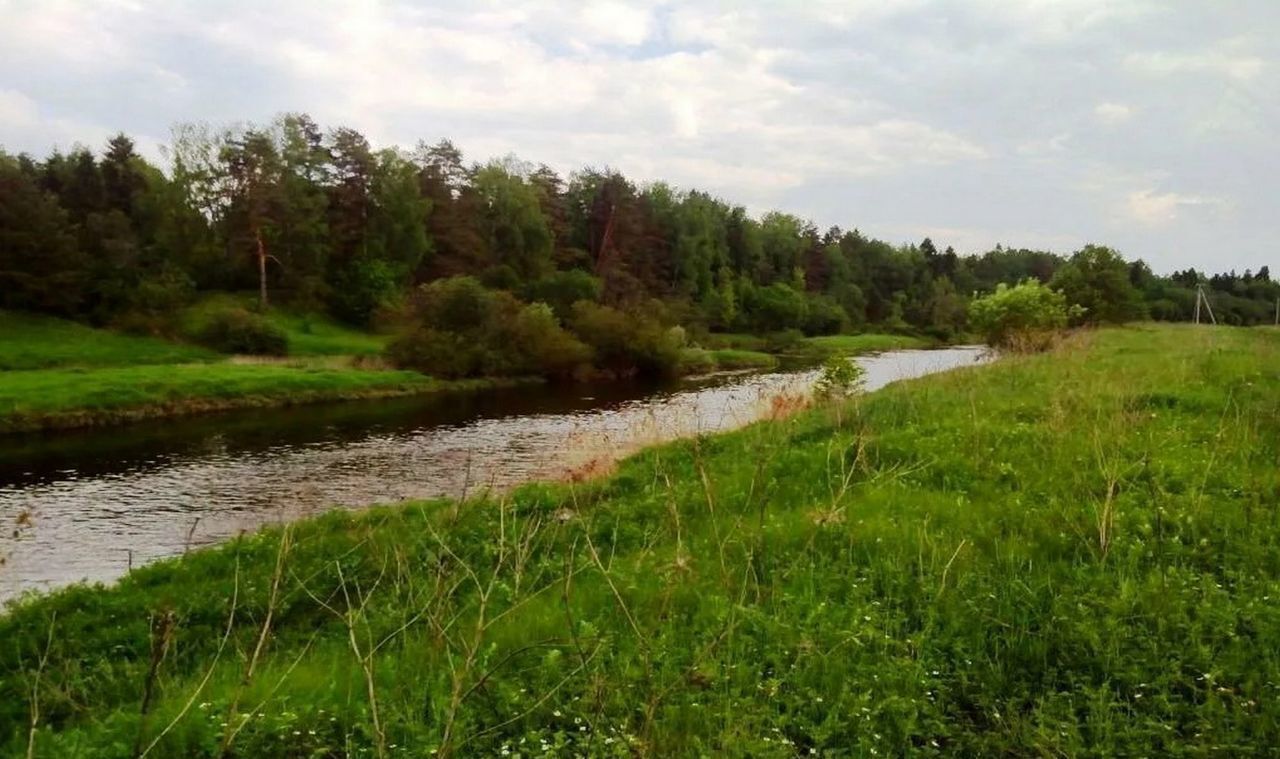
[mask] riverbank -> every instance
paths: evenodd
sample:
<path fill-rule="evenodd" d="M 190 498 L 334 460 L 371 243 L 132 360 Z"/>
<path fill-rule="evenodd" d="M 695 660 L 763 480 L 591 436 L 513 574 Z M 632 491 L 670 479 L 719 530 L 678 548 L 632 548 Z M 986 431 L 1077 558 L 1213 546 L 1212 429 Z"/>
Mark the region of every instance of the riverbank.
<path fill-rule="evenodd" d="M 531 379 L 487 378 L 444 381 L 417 372 L 376 369 L 377 356 L 389 338 L 352 330 L 325 319 L 275 310 L 268 319 L 287 334 L 290 356 L 281 358 L 230 357 L 196 346 L 93 328 L 55 318 L 0 311 L 0 434 L 122 424 L 147 419 L 184 416 L 237 409 L 276 407 L 349 400 L 386 398 L 427 393 L 467 391 L 526 383 Z M 687 349 L 685 372 L 770 368 L 778 363 L 777 356 L 764 350 L 723 347 L 710 350 Z M 805 341 L 806 350 L 815 353 L 835 349 L 852 354 L 907 346 L 914 339 L 879 335 L 840 336 L 830 345 Z M 186 319 L 238 303 L 231 295 L 204 300 Z M 764 347 L 764 339 L 758 338 L 751 344 Z"/>
<path fill-rule="evenodd" d="M 412 371 L 364 370 L 263 364 L 216 363 L 0 372 L 0 433 L 116 425 L 148 419 L 185 416 L 246 408 L 283 407 L 325 402 L 398 397 L 428 393 L 472 391 L 536 381 L 491 379 L 440 381 Z"/>
<path fill-rule="evenodd" d="M 30 730 L 37 756 L 129 756 L 135 744 L 160 755 L 232 756 L 423 754 L 607 755 L 1001 754 L 1251 753 L 1280 741 L 1280 705 L 1270 695 L 1280 676 L 1280 615 L 1270 611 L 1279 573 L 1280 334 L 1228 328 L 1138 327 L 1083 333 L 1053 352 L 896 384 L 836 409 L 818 408 L 727 434 L 653 448 L 627 460 L 605 481 L 526 486 L 502 502 L 430 503 L 331 515 L 143 568 L 110 589 L 74 588 L 22 603 L 0 621 L 0 744 L 8 754 L 25 752 Z"/>

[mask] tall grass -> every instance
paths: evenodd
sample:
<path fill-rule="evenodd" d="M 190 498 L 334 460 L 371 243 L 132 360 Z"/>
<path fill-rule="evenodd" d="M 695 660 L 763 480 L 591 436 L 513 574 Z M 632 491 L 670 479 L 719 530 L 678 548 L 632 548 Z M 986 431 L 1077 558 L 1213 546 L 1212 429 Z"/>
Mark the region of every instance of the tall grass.
<path fill-rule="evenodd" d="M 628 460 L 608 480 L 527 486 L 504 498 L 425 503 L 331 515 L 140 569 L 110 589 L 77 587 L 17 604 L 0 624 L 0 746 L 10 753 L 54 757 L 203 756 L 627 756 L 1142 755 L 1236 755 L 1265 753 L 1280 742 L 1280 585 L 1280 333 L 1263 331 L 1146 327 L 1085 334 L 1044 355 L 1022 357 L 895 385 L 840 408 L 821 407 L 740 430 L 653 448 Z"/>

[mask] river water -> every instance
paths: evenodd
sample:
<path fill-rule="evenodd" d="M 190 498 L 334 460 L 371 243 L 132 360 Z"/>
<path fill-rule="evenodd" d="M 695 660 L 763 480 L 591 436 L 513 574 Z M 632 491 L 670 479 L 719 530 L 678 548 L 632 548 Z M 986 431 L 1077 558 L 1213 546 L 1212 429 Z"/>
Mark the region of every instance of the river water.
<path fill-rule="evenodd" d="M 524 387 L 474 393 L 250 411 L 150 422 L 110 429 L 15 436 L 0 439 L 0 602 L 29 589 L 49 589 L 82 580 L 111 581 L 136 565 L 227 539 L 241 532 L 331 509 L 443 496 L 462 497 L 487 488 L 500 491 L 531 480 L 563 477 L 597 461 L 614 458 L 655 442 L 742 426 L 765 416 L 777 395 L 809 392 L 818 372 L 812 369 L 712 376 L 662 384 L 621 383 Z M 930 351 L 895 351 L 857 359 L 867 370 L 865 388 L 872 390 L 894 381 L 981 361 L 983 349 L 962 347 Z"/>

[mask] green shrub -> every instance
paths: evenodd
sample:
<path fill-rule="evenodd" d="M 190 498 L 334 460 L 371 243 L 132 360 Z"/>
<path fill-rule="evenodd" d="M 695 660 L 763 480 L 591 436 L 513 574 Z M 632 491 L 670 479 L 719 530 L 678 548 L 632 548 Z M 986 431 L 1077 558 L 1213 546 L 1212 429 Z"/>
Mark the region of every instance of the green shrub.
<path fill-rule="evenodd" d="M 486 290 L 476 279 L 461 277 L 437 281 L 423 288 L 415 302 L 414 317 L 419 326 L 389 345 L 387 355 L 394 364 L 444 378 L 483 376 L 534 376 L 569 377 L 591 361 L 591 350 L 561 326 L 551 308 L 545 304 L 524 305 L 508 292 Z"/>
<path fill-rule="evenodd" d="M 1033 279 L 1028 279 L 1013 287 L 1001 284 L 989 295 L 977 298 L 969 306 L 970 325 L 992 346 L 1025 351 L 1043 350 L 1049 348 L 1078 307 L 1069 307 L 1063 294 Z"/>
<path fill-rule="evenodd" d="M 485 363 L 481 347 L 462 334 L 425 327 L 421 327 L 394 341 L 387 347 L 387 357 L 395 365 L 402 368 L 411 368 L 441 379 L 453 379 L 476 376 Z"/>
<path fill-rule="evenodd" d="M 844 355 L 833 355 L 825 361 L 820 375 L 815 387 L 815 395 L 820 398 L 827 399 L 834 399 L 846 396 L 858 389 L 864 379 L 866 371 L 861 365 Z"/>
<path fill-rule="evenodd" d="M 807 300 L 805 318 L 803 330 L 806 335 L 812 336 L 837 334 L 843 329 L 847 321 L 847 315 L 840 305 L 831 298 L 823 295 L 810 295 Z"/>
<path fill-rule="evenodd" d="M 560 319 L 567 318 L 570 314 L 573 304 L 581 300 L 597 301 L 602 291 L 602 284 L 600 279 L 580 269 L 554 272 L 526 285 L 522 293 L 523 297 L 530 302 L 543 302 L 549 305 Z"/>
<path fill-rule="evenodd" d="M 223 353 L 284 356 L 288 350 L 288 341 L 285 333 L 260 315 L 238 307 L 226 307 L 210 313 L 194 334 L 195 342 Z"/>
<path fill-rule="evenodd" d="M 747 316 L 750 325 L 754 331 L 767 332 L 801 328 L 805 326 L 808 309 L 805 294 L 783 283 L 775 283 L 767 287 L 750 289 L 745 295 L 743 311 Z"/>
<path fill-rule="evenodd" d="M 657 320 L 647 314 L 624 311 L 586 301 L 580 301 L 573 306 L 569 325 L 572 331 L 593 350 L 597 367 L 613 374 L 623 376 L 637 375 L 652 376 L 670 375 L 679 372 L 685 340 L 684 330 L 678 327 L 666 328 Z"/>

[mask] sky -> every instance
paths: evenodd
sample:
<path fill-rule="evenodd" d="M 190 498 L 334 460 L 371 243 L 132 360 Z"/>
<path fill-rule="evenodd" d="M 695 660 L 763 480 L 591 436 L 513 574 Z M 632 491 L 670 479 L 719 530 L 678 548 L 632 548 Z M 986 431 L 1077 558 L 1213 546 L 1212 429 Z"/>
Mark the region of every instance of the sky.
<path fill-rule="evenodd" d="M 100 149 L 111 134 L 123 130 L 157 161 L 176 122 L 266 123 L 283 111 L 306 111 L 324 126 L 353 126 L 379 147 L 450 138 L 474 161 L 512 155 L 567 173 L 582 166 L 614 167 L 638 182 L 664 180 L 683 188 L 706 190 L 758 213 L 774 208 L 897 243 L 931 239 L 965 254 L 1003 245 L 1069 252 L 1087 243 L 1107 244 L 1163 273 L 1190 266 L 1216 271 L 1280 265 L 1280 0 L 866 0 L 783 2 L 545 0 L 409 2 L 405 0 L 193 0 L 0 0 L 0 148 L 39 155 L 79 143 Z"/>

